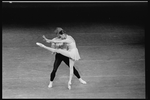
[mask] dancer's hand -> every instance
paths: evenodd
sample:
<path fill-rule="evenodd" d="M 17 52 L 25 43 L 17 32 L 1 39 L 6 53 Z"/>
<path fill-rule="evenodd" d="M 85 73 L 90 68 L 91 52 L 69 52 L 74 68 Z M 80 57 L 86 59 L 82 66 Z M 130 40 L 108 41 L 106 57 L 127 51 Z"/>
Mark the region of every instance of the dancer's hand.
<path fill-rule="evenodd" d="M 46 35 L 41 36 L 45 39 L 42 39 L 47 42 L 48 39 L 44 36 Z"/>
<path fill-rule="evenodd" d="M 45 39 L 43 40 L 49 43 L 52 42 L 51 40 L 46 38 L 44 34 L 42 37 Z"/>

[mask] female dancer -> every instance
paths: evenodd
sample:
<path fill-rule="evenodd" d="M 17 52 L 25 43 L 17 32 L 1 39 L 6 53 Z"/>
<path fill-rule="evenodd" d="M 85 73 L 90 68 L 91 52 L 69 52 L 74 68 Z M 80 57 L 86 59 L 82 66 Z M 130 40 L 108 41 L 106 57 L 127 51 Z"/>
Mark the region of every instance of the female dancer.
<path fill-rule="evenodd" d="M 63 43 L 67 44 L 68 48 L 68 50 L 64 49 L 56 49 L 48 47 L 40 43 L 37 43 L 38 46 L 39 44 L 39 46 L 51 51 L 52 52 L 60 53 L 61 54 L 69 58 L 70 73 L 68 85 L 68 88 L 71 89 L 71 83 L 73 75 L 73 68 L 75 61 L 79 60 L 80 58 L 80 56 L 77 48 L 76 45 L 75 40 L 72 38 L 73 37 L 64 33 L 62 28 L 58 27 L 59 28 L 56 28 L 55 32 L 56 32 L 58 36 L 56 36 L 62 38 L 60 39 L 53 39 L 51 40 L 47 39 L 44 37 L 46 41 L 50 43 L 50 42 L 55 43 Z"/>

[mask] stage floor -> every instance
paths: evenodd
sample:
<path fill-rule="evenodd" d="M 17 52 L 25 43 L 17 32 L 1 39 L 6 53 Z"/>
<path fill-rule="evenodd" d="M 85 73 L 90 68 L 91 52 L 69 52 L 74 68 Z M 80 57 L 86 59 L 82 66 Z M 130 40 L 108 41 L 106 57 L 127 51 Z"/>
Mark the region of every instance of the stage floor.
<path fill-rule="evenodd" d="M 9 38 L 9 41 L 2 40 L 5 46 L 2 47 L 2 98 L 146 98 L 145 94 L 145 48 L 143 45 L 117 44 L 110 43 L 97 45 L 98 43 L 91 41 L 92 45 L 85 44 L 85 45 L 78 43 L 80 45 L 77 45 L 82 59 L 76 62 L 75 65 L 81 76 L 88 83 L 85 85 L 81 84 L 75 76 L 73 78 L 72 85 L 72 89 L 68 91 L 67 85 L 69 77 L 69 69 L 63 62 L 60 66 L 57 72 L 52 88 L 48 88 L 50 73 L 52 71 L 54 59 L 54 55 L 53 55 L 48 51 L 35 45 L 35 46 L 26 45 L 22 46 L 12 46 L 11 41 L 13 35 L 10 32 L 10 38 L 6 29 L 3 33 L 3 40 L 7 35 Z M 86 41 L 80 39 L 79 41 L 84 43 Z M 17 35 L 15 33 L 14 39 L 17 39 Z M 29 41 L 33 41 L 31 37 Z M 86 34 L 89 35 L 92 37 L 92 34 Z M 21 42 L 25 45 L 26 43 Z M 75 37 L 77 42 L 77 37 Z M 36 34 L 33 35 L 36 36 Z"/>

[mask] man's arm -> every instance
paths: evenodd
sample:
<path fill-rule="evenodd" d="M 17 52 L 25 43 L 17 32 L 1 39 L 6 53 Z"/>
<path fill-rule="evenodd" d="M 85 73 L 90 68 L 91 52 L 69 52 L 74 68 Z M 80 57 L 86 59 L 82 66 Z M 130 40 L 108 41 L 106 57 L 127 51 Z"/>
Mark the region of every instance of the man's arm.
<path fill-rule="evenodd" d="M 52 42 L 52 41 L 57 39 L 57 37 L 52 39 L 48 39 L 44 36 L 46 35 L 43 35 L 44 40 L 48 43 Z"/>
<path fill-rule="evenodd" d="M 44 36 L 46 35 L 41 36 L 43 37 L 45 41 L 49 43 L 51 43 L 49 41 L 51 40 L 49 39 L 48 39 Z"/>
<path fill-rule="evenodd" d="M 58 39 L 54 39 L 49 41 L 52 41 L 50 42 L 59 43 L 70 43 L 71 41 L 72 40 L 66 39 L 62 39 L 64 40 Z"/>

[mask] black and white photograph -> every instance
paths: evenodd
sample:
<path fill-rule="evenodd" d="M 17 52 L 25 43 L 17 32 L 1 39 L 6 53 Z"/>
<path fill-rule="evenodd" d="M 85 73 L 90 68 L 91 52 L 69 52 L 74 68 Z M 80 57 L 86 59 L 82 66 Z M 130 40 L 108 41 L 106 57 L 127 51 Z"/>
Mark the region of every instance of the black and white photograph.
<path fill-rule="evenodd" d="M 2 1 L 2 99 L 76 99 L 143 99 L 147 98 L 146 91 L 145 48 L 145 36 L 148 18 L 148 1 Z"/>

